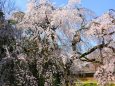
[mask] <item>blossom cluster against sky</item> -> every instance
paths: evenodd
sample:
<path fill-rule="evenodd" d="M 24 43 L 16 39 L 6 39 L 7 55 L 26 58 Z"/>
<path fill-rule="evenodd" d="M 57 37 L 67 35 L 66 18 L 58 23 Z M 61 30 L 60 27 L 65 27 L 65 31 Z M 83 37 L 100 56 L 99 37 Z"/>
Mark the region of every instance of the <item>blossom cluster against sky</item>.
<path fill-rule="evenodd" d="M 82 0 L 81 5 L 82 6 L 92 10 L 93 11 L 98 15 L 100 15 L 105 12 L 109 10 L 110 9 L 115 9 L 115 0 Z M 16 2 L 16 4 L 19 9 L 25 11 L 23 10 L 27 10 L 26 9 L 27 0 L 15 0 Z M 67 3 L 68 0 L 50 0 L 53 1 L 56 5 L 61 6 L 62 6 Z"/>

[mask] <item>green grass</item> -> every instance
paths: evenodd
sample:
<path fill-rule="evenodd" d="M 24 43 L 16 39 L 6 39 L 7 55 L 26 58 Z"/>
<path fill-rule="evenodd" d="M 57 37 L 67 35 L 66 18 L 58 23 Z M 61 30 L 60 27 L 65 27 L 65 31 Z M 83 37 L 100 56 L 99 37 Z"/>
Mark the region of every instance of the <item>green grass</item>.
<path fill-rule="evenodd" d="M 82 83 L 80 84 L 76 84 L 76 86 L 98 86 L 97 83 Z M 115 84 L 109 84 L 111 85 L 107 85 L 110 86 L 115 86 Z"/>
<path fill-rule="evenodd" d="M 97 86 L 97 84 L 95 83 L 86 83 L 82 85 L 80 86 Z"/>
<path fill-rule="evenodd" d="M 79 83 L 76 83 L 76 86 L 97 86 L 97 83 L 93 82 L 83 82 Z"/>
<path fill-rule="evenodd" d="M 80 82 L 78 82 L 80 81 L 76 82 L 76 86 L 98 86 L 97 83 L 98 82 L 94 79 L 90 77 L 86 78 L 82 78 L 81 77 Z M 107 85 L 110 86 L 115 86 L 115 84 L 109 84 L 111 85 Z"/>

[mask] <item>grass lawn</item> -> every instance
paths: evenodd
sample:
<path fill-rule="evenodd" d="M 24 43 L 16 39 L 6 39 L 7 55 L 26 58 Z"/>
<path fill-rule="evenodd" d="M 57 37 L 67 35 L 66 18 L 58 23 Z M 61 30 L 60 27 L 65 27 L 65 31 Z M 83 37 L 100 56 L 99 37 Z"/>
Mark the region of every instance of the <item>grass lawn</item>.
<path fill-rule="evenodd" d="M 80 81 L 76 82 L 76 86 L 98 86 L 97 83 L 97 82 L 94 78 L 90 77 L 86 77 L 88 78 L 82 78 L 81 77 L 80 82 L 78 82 Z M 110 86 L 115 86 L 115 84 L 110 84 L 112 85 L 107 85 Z"/>

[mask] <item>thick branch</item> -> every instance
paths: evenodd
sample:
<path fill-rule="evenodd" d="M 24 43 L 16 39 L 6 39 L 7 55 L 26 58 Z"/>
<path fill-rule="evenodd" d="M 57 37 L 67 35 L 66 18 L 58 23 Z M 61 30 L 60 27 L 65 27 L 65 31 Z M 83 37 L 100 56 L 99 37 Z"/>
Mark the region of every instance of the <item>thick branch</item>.
<path fill-rule="evenodd" d="M 96 46 L 92 48 L 88 51 L 82 54 L 79 58 L 85 57 L 87 55 L 91 53 L 97 49 L 104 48 L 102 47 L 107 47 L 110 43 L 110 42 L 106 44 L 101 44 Z"/>
<path fill-rule="evenodd" d="M 101 63 L 103 62 L 97 61 L 94 59 L 89 59 L 86 57 L 84 57 L 91 53 L 97 49 L 100 49 L 106 47 L 110 44 L 111 41 L 109 41 L 109 42 L 105 44 L 101 44 L 96 46 L 92 48 L 86 52 L 80 55 L 79 59 L 82 61 L 92 62 L 97 63 L 103 64 Z"/>
<path fill-rule="evenodd" d="M 83 58 L 85 59 L 80 58 L 81 62 L 82 61 L 90 62 L 102 64 L 102 62 L 98 61 L 95 60 L 97 59 L 89 59 L 86 57 Z"/>

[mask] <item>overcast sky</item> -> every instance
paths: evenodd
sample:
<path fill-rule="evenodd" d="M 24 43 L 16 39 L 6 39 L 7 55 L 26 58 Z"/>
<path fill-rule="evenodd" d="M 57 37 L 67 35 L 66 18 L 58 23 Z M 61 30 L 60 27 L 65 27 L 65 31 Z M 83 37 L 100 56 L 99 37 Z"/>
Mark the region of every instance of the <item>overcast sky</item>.
<path fill-rule="evenodd" d="M 92 10 L 93 11 L 98 15 L 100 15 L 105 12 L 109 10 L 107 9 L 115 9 L 115 0 L 82 0 L 82 4 L 81 2 L 82 7 L 85 7 Z M 27 0 L 15 0 L 16 2 L 16 4 L 20 10 L 24 10 L 22 11 L 26 10 L 26 8 Z M 67 2 L 67 0 L 53 0 L 56 4 L 57 5 L 61 6 L 62 5 L 66 4 Z"/>

